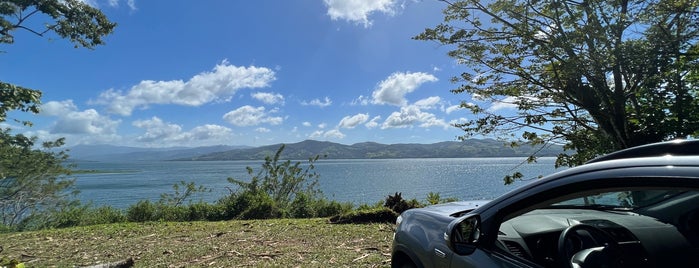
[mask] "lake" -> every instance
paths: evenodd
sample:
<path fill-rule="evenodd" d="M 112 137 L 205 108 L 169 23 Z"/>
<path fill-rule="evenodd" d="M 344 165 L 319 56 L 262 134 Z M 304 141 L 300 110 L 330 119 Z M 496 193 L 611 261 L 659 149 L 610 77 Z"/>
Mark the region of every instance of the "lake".
<path fill-rule="evenodd" d="M 442 198 L 453 197 L 461 200 L 492 199 L 529 182 L 518 182 L 512 185 L 503 185 L 503 176 L 520 170 L 526 177 L 534 177 L 555 172 L 554 166 L 555 158 L 540 158 L 538 163 L 520 165 L 525 158 L 442 158 L 440 159 L 383 159 L 331 160 L 321 159 L 316 162 L 316 172 L 320 174 L 319 188 L 328 199 L 345 202 L 373 204 L 396 192 L 401 192 L 404 198 L 424 200 L 429 192 L 439 193 Z M 91 202 L 96 206 L 107 205 L 118 208 L 125 208 L 141 200 L 157 201 L 162 193 L 173 193 L 172 185 L 181 181 L 192 182 L 211 189 L 213 191 L 195 196 L 194 201 L 202 200 L 212 202 L 236 189 L 235 186 L 227 181 L 228 176 L 245 181 L 250 179 L 245 167 L 250 166 L 257 172 L 260 168 L 262 161 L 154 161 L 150 162 L 76 162 L 78 170 L 96 170 L 100 173 L 73 174 L 76 179 L 75 185 L 80 192 L 78 198 L 86 203 Z"/>

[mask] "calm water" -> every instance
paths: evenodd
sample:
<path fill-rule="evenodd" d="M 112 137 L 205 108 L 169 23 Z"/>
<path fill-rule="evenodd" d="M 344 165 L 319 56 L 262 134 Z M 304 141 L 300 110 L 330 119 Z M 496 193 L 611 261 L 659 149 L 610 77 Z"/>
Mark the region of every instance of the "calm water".
<path fill-rule="evenodd" d="M 519 171 L 530 177 L 549 174 L 556 171 L 553 166 L 555 158 L 541 158 L 538 163 L 518 166 L 524 158 L 469 158 L 451 159 L 382 159 L 360 160 L 319 160 L 316 164 L 316 171 L 320 174 L 319 187 L 329 199 L 352 202 L 356 204 L 367 203 L 373 204 L 396 192 L 402 192 L 404 198 L 415 198 L 423 201 L 429 192 L 440 193 L 441 197 L 454 197 L 462 200 L 481 199 L 491 199 L 528 182 L 520 182 L 507 186 L 503 185 L 502 178 L 508 174 Z M 196 196 L 194 200 L 214 201 L 234 190 L 235 186 L 227 182 L 228 177 L 244 180 L 250 180 L 245 168 L 249 166 L 257 171 L 262 161 L 204 161 L 200 162 L 184 161 L 133 162 L 132 163 L 82 162 L 77 163 L 77 169 L 106 171 L 104 173 L 75 175 L 77 188 L 81 191 L 79 198 L 85 202 L 91 202 L 96 205 L 108 205 L 119 208 L 124 208 L 141 200 L 158 200 L 162 193 L 173 193 L 172 186 L 180 181 L 192 182 L 210 188 L 212 192 Z"/>

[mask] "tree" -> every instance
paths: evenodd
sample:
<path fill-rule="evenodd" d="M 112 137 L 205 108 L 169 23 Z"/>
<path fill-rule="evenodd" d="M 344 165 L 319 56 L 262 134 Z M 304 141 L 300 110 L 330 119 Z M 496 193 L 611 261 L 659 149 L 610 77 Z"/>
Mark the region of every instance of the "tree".
<path fill-rule="evenodd" d="M 104 44 L 103 37 L 111 33 L 116 25 L 108 20 L 100 10 L 90 6 L 81 1 L 75 0 L 5 0 L 0 2 L 0 44 L 14 44 L 14 31 L 19 30 L 24 30 L 41 37 L 47 37 L 54 33 L 61 38 L 68 39 L 77 47 L 83 47 L 91 49 L 98 45 Z M 0 81 L 0 123 L 6 120 L 7 112 L 15 110 L 38 113 L 41 95 L 41 91 L 10 84 Z M 30 23 L 32 18 L 50 20 L 45 23 Z"/>
<path fill-rule="evenodd" d="M 43 212 L 59 210 L 72 204 L 66 197 L 75 193 L 65 191 L 73 184 L 73 180 L 62 179 L 61 177 L 70 174 L 70 168 L 63 163 L 69 157 L 64 151 L 52 152 L 51 149 L 63 145 L 63 138 L 53 142 L 46 142 L 42 144 L 43 150 L 34 149 L 35 138 L 28 138 L 22 135 L 13 135 L 9 133 L 9 129 L 0 130 L 0 225 L 14 227 L 28 219 L 46 219 L 47 214 Z"/>
<path fill-rule="evenodd" d="M 434 41 L 452 48 L 448 55 L 467 67 L 465 72 L 451 80 L 460 84 L 452 93 L 469 93 L 473 101 L 463 101 L 461 107 L 469 109 L 477 118 L 456 125 L 465 131 L 464 138 L 475 135 L 494 135 L 511 141 L 512 147 L 526 142 L 543 146 L 563 142 L 565 150 L 556 161 L 556 166 L 575 166 L 601 154 L 638 145 L 677 138 L 696 137 L 699 133 L 699 48 L 696 43 L 699 36 L 699 0 L 612 1 L 592 0 L 579 1 L 565 0 L 498 0 L 492 1 L 460 0 L 455 2 L 445 1 L 444 22 L 417 35 L 414 39 Z M 495 103 L 516 108 L 516 112 L 505 112 L 486 106 Z M 523 174 L 516 174 L 505 179 L 507 184 Z M 536 161 L 535 154 L 528 160 Z"/>
<path fill-rule="evenodd" d="M 41 225 L 50 214 L 44 213 L 61 209 L 73 203 L 66 198 L 71 194 L 66 192 L 74 182 L 63 177 L 71 173 L 68 166 L 64 163 L 68 156 L 65 151 L 54 151 L 64 144 L 64 139 L 42 143 L 41 149 L 36 148 L 37 137 L 27 137 L 21 134 L 11 134 L 11 129 L 1 129 L 0 134 L 0 219 L 4 225 L 13 226 L 28 221 Z M 0 4 L 0 44 L 10 45 L 14 43 L 15 31 L 24 30 L 41 37 L 50 37 L 54 34 L 61 38 L 68 39 L 77 47 L 93 48 L 104 43 L 102 38 L 112 32 L 116 24 L 109 21 L 101 11 L 77 0 L 2 0 Z M 0 122 L 6 122 L 8 112 L 15 110 L 34 113 L 38 113 L 40 108 L 41 91 L 0 81 Z M 28 120 L 22 124 L 31 125 Z"/>

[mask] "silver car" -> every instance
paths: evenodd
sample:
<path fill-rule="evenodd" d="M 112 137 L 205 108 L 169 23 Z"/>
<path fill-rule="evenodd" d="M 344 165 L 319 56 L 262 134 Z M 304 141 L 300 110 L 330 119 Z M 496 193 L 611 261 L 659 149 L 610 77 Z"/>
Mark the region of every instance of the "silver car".
<path fill-rule="evenodd" d="M 492 201 L 447 203 L 403 212 L 397 221 L 392 250 L 392 267 L 661 267 L 699 267 L 699 140 L 658 143 L 629 149 L 595 159 L 584 165 L 562 171 L 518 188 Z"/>

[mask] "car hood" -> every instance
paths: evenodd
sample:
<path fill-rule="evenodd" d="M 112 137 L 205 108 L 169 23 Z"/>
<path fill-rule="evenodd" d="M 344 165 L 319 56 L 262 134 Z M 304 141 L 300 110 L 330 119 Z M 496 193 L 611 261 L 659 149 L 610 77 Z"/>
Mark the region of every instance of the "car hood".
<path fill-rule="evenodd" d="M 425 207 L 420 210 L 422 210 L 447 216 L 461 216 L 457 214 L 461 214 L 466 213 L 479 207 L 491 201 L 489 200 L 475 200 L 471 201 L 462 201 L 452 202 L 434 205 Z"/>

